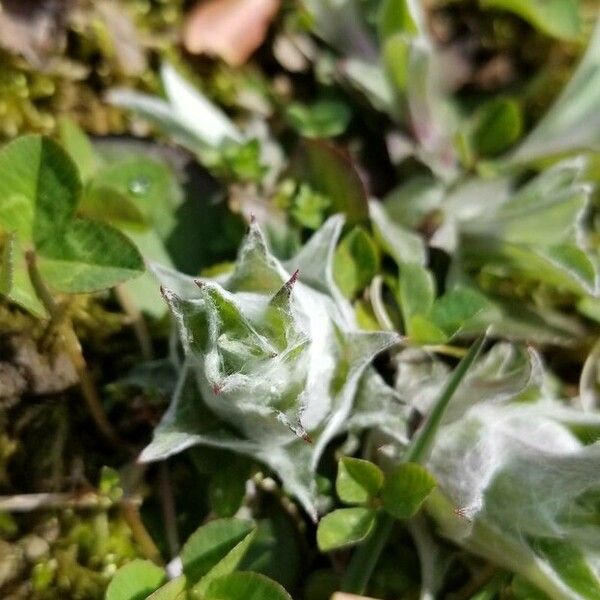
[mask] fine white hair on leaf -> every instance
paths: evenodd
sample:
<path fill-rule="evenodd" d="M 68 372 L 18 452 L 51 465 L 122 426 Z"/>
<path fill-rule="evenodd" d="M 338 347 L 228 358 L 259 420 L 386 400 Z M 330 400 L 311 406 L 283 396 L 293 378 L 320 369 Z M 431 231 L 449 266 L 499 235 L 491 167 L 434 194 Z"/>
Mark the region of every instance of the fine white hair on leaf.
<path fill-rule="evenodd" d="M 165 287 L 164 295 L 174 316 L 187 357 L 185 378 L 151 443 L 142 455 L 142 460 L 156 460 L 196 444 L 207 444 L 247 454 L 269 466 L 314 519 L 317 513 L 316 469 L 325 447 L 338 435 L 375 427 L 394 430 L 398 439 L 405 439 L 407 411 L 391 388 L 375 376 L 370 364 L 374 357 L 397 341 L 397 334 L 359 330 L 350 304 L 338 290 L 333 277 L 332 262 L 344 220 L 340 215 L 330 218 L 297 255 L 284 265 L 272 254 L 256 220 L 251 222 L 232 271 L 216 279 L 204 278 L 195 282 L 186 276 L 159 267 L 155 271 Z M 367 388 L 377 394 L 364 393 Z M 353 406 L 358 408 L 352 419 Z"/>

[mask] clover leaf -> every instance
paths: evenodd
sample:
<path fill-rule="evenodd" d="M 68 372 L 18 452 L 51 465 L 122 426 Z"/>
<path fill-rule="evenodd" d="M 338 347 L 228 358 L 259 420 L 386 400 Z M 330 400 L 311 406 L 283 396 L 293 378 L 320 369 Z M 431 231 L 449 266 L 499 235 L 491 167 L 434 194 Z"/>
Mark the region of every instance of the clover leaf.
<path fill-rule="evenodd" d="M 26 254 L 34 252 L 41 277 L 53 288 L 65 293 L 88 293 L 111 287 L 142 273 L 144 269 L 142 258 L 133 244 L 121 233 L 108 225 L 77 216 L 77 207 L 83 190 L 77 167 L 61 147 L 49 138 L 30 134 L 7 144 L 0 152 L 0 169 L 4 174 L 0 184 L 0 227 L 4 234 L 4 243 L 9 245 L 5 260 L 3 294 L 34 314 L 43 315 L 44 311 L 26 275 Z"/>

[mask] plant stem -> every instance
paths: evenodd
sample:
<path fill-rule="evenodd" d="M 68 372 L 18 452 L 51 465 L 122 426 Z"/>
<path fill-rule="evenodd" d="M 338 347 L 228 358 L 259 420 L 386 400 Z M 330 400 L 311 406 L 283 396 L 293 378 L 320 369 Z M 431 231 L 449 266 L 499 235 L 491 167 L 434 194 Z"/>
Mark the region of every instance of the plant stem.
<path fill-rule="evenodd" d="M 375 525 L 371 533 L 365 542 L 358 548 L 354 554 L 342 583 L 342 591 L 355 594 L 364 594 L 368 583 L 394 525 L 394 518 L 387 512 L 379 511 Z"/>
<path fill-rule="evenodd" d="M 125 502 L 121 504 L 121 512 L 129 527 L 135 540 L 138 545 L 140 550 L 145 557 L 157 564 L 162 565 L 163 561 L 159 550 L 147 530 L 141 518 L 139 510 L 139 505 L 129 502 Z"/>
<path fill-rule="evenodd" d="M 175 502 L 167 461 L 162 461 L 159 465 L 159 487 L 164 521 L 168 546 L 171 557 L 175 557 L 179 551 L 180 545 L 177 526 L 176 509 Z"/>
<path fill-rule="evenodd" d="M 110 508 L 114 503 L 106 497 L 94 492 L 88 492 L 83 494 L 59 493 L 46 493 L 20 494 L 9 496 L 0 496 L 0 511 L 23 513 L 37 510 L 76 509 L 84 510 L 89 509 L 103 509 Z M 125 502 L 134 506 L 139 505 L 141 501 L 140 497 L 135 497 L 121 500 L 120 502 Z"/>
<path fill-rule="evenodd" d="M 375 316 L 381 328 L 385 331 L 396 331 L 396 328 L 385 307 L 383 300 L 383 278 L 378 274 L 373 280 L 369 288 L 369 296 L 371 301 L 371 305 Z"/>
<path fill-rule="evenodd" d="M 436 353 L 441 354 L 455 358 L 462 359 L 468 351 L 460 347 L 456 347 L 451 345 L 441 344 L 443 345 L 432 345 L 424 346 L 424 350 Z"/>
<path fill-rule="evenodd" d="M 423 462 L 426 458 L 449 403 L 464 377 L 482 349 L 486 336 L 482 336 L 476 340 L 467 353 L 454 370 L 427 418 L 415 435 L 404 456 L 404 462 Z M 380 512 L 377 518 L 376 525 L 367 539 L 354 553 L 350 562 L 342 587 L 343 591 L 358 594 L 363 594 L 394 525 L 394 518 L 388 513 Z"/>
<path fill-rule="evenodd" d="M 128 447 L 116 434 L 105 413 L 98 393 L 87 366 L 79 340 L 73 328 L 71 320 L 65 317 L 60 307 L 55 301 L 42 278 L 37 266 L 36 257 L 34 251 L 27 251 L 26 258 L 29 276 L 36 293 L 48 312 L 52 323 L 57 325 L 61 335 L 63 348 L 69 357 L 79 377 L 80 387 L 90 413 L 98 429 L 108 441 L 119 448 L 123 449 Z"/>

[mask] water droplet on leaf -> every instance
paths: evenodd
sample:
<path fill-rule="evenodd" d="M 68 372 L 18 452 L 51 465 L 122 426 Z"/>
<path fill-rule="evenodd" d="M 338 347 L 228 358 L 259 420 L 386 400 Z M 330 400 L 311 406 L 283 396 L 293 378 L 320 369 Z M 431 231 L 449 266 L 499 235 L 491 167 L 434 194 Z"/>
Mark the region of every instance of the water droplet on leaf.
<path fill-rule="evenodd" d="M 130 182 L 128 187 L 130 192 L 134 195 L 141 196 L 147 193 L 150 187 L 150 181 L 145 178 L 136 178 Z"/>

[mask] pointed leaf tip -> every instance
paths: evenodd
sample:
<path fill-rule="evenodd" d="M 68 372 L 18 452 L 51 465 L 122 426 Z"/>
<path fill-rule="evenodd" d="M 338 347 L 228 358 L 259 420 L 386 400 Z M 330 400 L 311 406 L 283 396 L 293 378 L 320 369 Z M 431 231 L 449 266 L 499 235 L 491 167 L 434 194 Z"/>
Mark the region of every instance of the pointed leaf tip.
<path fill-rule="evenodd" d="M 290 298 L 293 291 L 295 285 L 298 280 L 299 276 L 299 269 L 296 269 L 289 279 L 285 283 L 272 297 L 271 301 L 271 305 L 277 305 L 283 302 L 284 303 Z"/>
<path fill-rule="evenodd" d="M 180 300 L 179 296 L 174 292 L 170 289 L 162 285 L 159 287 L 162 298 L 170 305 Z"/>

